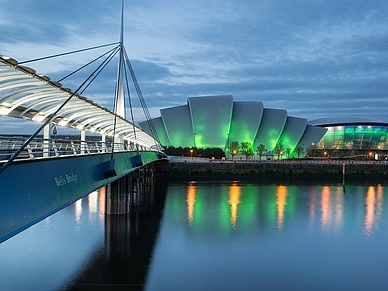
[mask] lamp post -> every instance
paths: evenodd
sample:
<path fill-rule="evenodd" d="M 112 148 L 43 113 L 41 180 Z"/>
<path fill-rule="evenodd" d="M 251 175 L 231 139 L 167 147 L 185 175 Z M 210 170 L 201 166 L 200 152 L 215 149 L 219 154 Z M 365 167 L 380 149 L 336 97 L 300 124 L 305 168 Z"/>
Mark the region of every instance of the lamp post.
<path fill-rule="evenodd" d="M 196 133 L 194 132 L 193 132 L 193 147 L 196 147 L 196 139 L 195 141 L 196 137 Z"/>
<path fill-rule="evenodd" d="M 229 133 L 227 133 L 227 148 L 226 148 L 228 155 L 227 159 L 229 160 L 230 156 L 230 152 L 229 137 Z"/>
<path fill-rule="evenodd" d="M 253 147 L 253 159 L 255 162 L 255 153 L 257 148 L 256 145 L 256 139 L 254 139 L 252 149 Z"/>
<path fill-rule="evenodd" d="M 314 158 L 314 148 L 315 144 L 314 141 L 311 145 L 312 151 L 312 158 Z"/>
<path fill-rule="evenodd" d="M 193 160 L 193 149 L 190 149 L 191 160 L 192 158 Z"/>

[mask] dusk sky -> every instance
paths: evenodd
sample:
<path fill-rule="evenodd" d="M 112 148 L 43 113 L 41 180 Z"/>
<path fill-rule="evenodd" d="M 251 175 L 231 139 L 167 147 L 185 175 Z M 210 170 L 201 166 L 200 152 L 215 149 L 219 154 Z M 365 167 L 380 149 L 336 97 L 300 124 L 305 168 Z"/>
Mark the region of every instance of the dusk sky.
<path fill-rule="evenodd" d="M 286 109 L 291 116 L 304 117 L 310 120 L 334 116 L 353 116 L 388 121 L 388 4 L 386 0 L 358 1 L 338 0 L 332 1 L 238 0 L 154 1 L 131 1 L 125 0 L 125 32 L 124 43 L 152 117 L 160 116 L 159 109 L 186 104 L 188 97 L 231 94 L 235 100 L 260 100 L 268 108 Z M 21 61 L 119 41 L 120 32 L 121 0 L 68 0 L 64 1 L 36 0 L 0 0 L 0 55 L 6 55 Z M 91 52 L 25 64 L 56 81 L 109 49 L 104 48 Z M 116 59 L 83 95 L 112 110 L 117 63 Z M 61 82 L 65 86 L 75 90 L 83 80 L 84 75 Z M 137 122 L 145 118 L 135 110 Z M 136 98 L 134 88 L 131 97 Z"/>

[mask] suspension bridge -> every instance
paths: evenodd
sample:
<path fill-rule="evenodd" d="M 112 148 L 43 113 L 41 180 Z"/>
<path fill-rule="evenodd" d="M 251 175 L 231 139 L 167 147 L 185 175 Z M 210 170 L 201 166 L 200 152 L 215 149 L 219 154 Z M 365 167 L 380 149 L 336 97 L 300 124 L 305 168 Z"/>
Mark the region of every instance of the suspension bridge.
<path fill-rule="evenodd" d="M 0 218 L 2 222 L 0 229 L 0 243 L 99 188 L 123 177 L 149 164 L 164 158 L 163 149 L 159 142 L 133 69 L 123 44 L 123 16 L 122 14 L 120 42 L 75 51 L 22 62 L 6 56 L 0 56 L 0 117 L 23 119 L 38 124 L 39 128 L 29 136 L 24 136 L 14 133 L 0 136 Z M 106 47 L 112 48 L 86 65 L 58 81 L 53 81 L 47 76 L 39 74 L 25 63 Z M 99 74 L 115 56 L 119 56 L 117 79 L 114 95 L 114 109 L 110 110 L 83 96 L 84 91 L 89 87 Z M 130 75 L 152 132 L 148 134 L 135 125 L 133 116 L 128 120 L 125 113 L 125 98 L 130 97 L 128 81 Z M 87 66 L 98 62 L 97 66 L 75 91 L 62 86 L 61 81 Z M 72 136 L 57 136 L 57 127 L 65 127 L 74 129 L 80 132 L 80 138 L 76 139 Z M 128 98 L 130 111 L 132 113 L 131 99 Z M 4 123 L 0 128 L 5 129 Z"/>

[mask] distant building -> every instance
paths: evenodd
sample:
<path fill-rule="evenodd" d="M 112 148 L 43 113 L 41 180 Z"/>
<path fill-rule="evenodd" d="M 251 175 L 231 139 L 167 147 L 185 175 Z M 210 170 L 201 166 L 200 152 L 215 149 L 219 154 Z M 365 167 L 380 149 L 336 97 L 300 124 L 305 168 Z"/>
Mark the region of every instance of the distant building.
<path fill-rule="evenodd" d="M 207 148 L 212 147 L 222 148 L 228 155 L 229 144 L 234 141 L 251 143 L 254 150 L 262 143 L 269 151 L 273 151 L 277 143 L 281 142 L 285 151 L 289 151 L 291 157 L 298 157 L 297 151 L 305 153 L 311 144 L 316 144 L 320 141 L 327 131 L 326 127 L 315 126 L 311 124 L 304 118 L 288 116 L 287 111 L 283 109 L 275 109 L 265 108 L 261 101 L 233 101 L 231 94 L 222 96 L 189 97 L 186 105 L 167 108 L 160 111 L 162 116 L 152 119 L 159 141 L 163 146 Z M 151 134 L 150 124 L 146 120 L 138 125 L 145 131 Z"/>
<path fill-rule="evenodd" d="M 327 132 L 316 146 L 319 149 L 346 150 L 359 151 L 368 151 L 366 150 L 379 151 L 388 150 L 388 123 L 370 119 L 350 117 L 344 117 L 340 118 L 324 118 L 310 121 L 311 124 L 321 127 L 326 128 Z"/>

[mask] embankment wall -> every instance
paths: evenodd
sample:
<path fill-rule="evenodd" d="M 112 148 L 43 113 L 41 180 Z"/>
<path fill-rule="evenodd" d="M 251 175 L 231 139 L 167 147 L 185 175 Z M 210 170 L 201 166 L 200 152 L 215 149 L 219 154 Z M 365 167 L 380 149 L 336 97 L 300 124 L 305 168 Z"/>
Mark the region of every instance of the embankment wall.
<path fill-rule="evenodd" d="M 345 175 L 343 175 L 343 163 L 338 161 L 334 163 L 326 162 L 255 162 L 196 162 L 191 161 L 189 162 L 170 162 L 160 163 L 156 166 L 157 174 L 166 179 L 176 179 L 185 178 L 200 179 L 218 179 L 222 178 L 233 179 L 268 179 L 272 178 L 293 179 L 312 179 L 316 180 L 323 179 L 332 179 L 341 181 L 345 178 L 350 181 L 364 180 L 383 181 L 388 181 L 388 164 L 383 162 L 376 162 L 362 163 L 349 161 L 345 162 Z"/>

